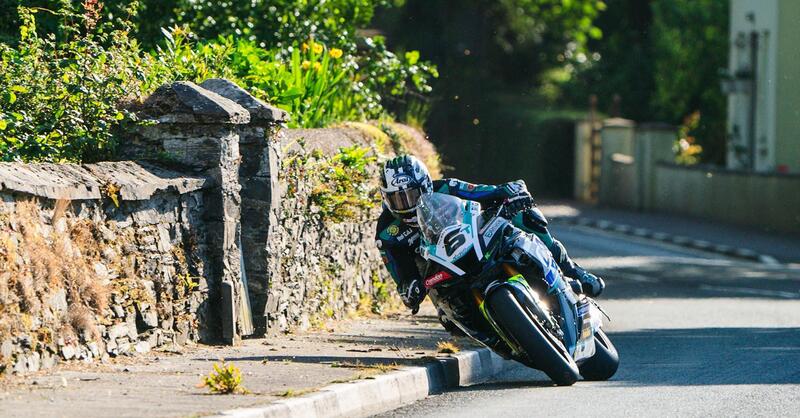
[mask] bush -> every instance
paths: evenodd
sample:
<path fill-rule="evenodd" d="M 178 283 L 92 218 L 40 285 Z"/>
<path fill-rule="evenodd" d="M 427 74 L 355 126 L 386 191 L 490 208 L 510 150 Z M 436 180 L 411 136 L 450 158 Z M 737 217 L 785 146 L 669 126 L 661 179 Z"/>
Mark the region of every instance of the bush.
<path fill-rule="evenodd" d="M 113 157 L 121 124 L 133 120 L 125 109 L 127 104 L 140 100 L 161 84 L 177 80 L 201 81 L 214 77 L 228 78 L 244 87 L 257 97 L 289 111 L 291 115 L 290 127 L 320 127 L 339 121 L 376 119 L 396 114 L 419 119 L 423 117 L 425 95 L 430 92 L 429 80 L 438 75 L 435 68 L 421 61 L 415 50 L 398 57 L 386 49 L 381 39 L 369 40 L 367 54 L 357 55 L 351 42 L 336 48 L 311 39 L 278 49 L 266 49 L 250 39 L 236 39 L 232 36 L 219 37 L 212 41 L 199 41 L 187 26 L 162 30 L 165 40 L 155 51 L 144 53 L 132 35 L 132 19 L 138 7 L 135 1 L 125 11 L 127 18 L 101 23 L 102 6 L 95 1 L 85 1 L 79 14 L 68 0 L 63 0 L 57 12 L 38 8 L 19 8 L 20 36 L 16 46 L 0 45 L 0 161 L 96 161 Z M 59 21 L 58 31 L 41 36 L 37 31 L 36 17 L 40 13 L 53 14 Z M 381 102 L 389 96 L 394 99 L 391 113 Z"/>
<path fill-rule="evenodd" d="M 138 98 L 143 88 L 138 45 L 128 38 L 128 26 L 114 28 L 109 24 L 99 24 L 89 9 L 79 15 L 65 3 L 58 15 L 60 19 L 60 40 L 52 33 L 42 37 L 37 33 L 35 16 L 42 9 L 18 8 L 21 20 L 19 44 L 13 47 L 0 43 L 0 160 L 43 160 L 60 162 L 65 161 L 96 160 L 109 157 L 113 151 L 113 130 L 125 116 L 119 105 L 123 101 Z"/>
<path fill-rule="evenodd" d="M 425 113 L 415 110 L 424 108 L 425 95 L 431 91 L 430 78 L 439 76 L 434 66 L 418 61 L 418 51 L 407 53 L 405 59 L 399 58 L 385 48 L 382 39 L 369 39 L 370 53 L 363 56 L 348 54 L 345 49 L 330 47 L 312 39 L 289 47 L 286 51 L 263 49 L 250 40 L 235 40 L 231 36 L 219 38 L 212 42 L 196 42 L 188 27 L 177 27 L 165 32 L 167 41 L 164 48 L 159 47 L 154 56 L 167 76 L 158 78 L 181 79 L 201 81 L 211 77 L 226 77 L 246 88 L 257 97 L 287 110 L 292 116 L 289 127 L 321 127 L 336 121 L 375 119 L 389 114 L 382 104 L 382 98 L 402 102 L 406 106 L 392 106 L 399 114 L 421 119 Z"/>
<path fill-rule="evenodd" d="M 359 86 L 356 81 L 356 68 L 351 57 L 345 56 L 341 49 L 327 47 L 320 43 L 312 41 L 291 48 L 286 58 L 282 57 L 280 52 L 267 50 L 259 47 L 252 41 L 242 40 L 236 41 L 231 37 L 220 38 L 214 42 L 198 43 L 191 41 L 193 35 L 185 28 L 175 28 L 167 33 L 167 42 L 165 48 L 159 48 L 154 57 L 160 64 L 160 70 L 168 74 L 163 78 L 201 81 L 211 77 L 226 77 L 247 89 L 255 96 L 289 111 L 291 115 L 290 127 L 321 127 L 335 121 L 348 120 L 360 120 L 378 117 L 383 114 L 383 109 L 374 93 Z"/>

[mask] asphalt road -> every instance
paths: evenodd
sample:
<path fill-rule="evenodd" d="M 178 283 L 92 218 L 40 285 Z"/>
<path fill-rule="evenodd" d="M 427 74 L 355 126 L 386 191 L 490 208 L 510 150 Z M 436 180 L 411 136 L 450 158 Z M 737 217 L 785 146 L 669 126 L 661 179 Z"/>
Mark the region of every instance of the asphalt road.
<path fill-rule="evenodd" d="M 621 364 L 617 375 L 607 382 L 579 382 L 571 387 L 553 387 L 543 373 L 519 367 L 488 383 L 433 396 L 421 402 L 386 414 L 393 417 L 434 416 L 438 417 L 623 416 L 800 416 L 800 269 L 756 264 L 618 235 L 605 234 L 577 227 L 556 228 L 556 235 L 583 266 L 604 276 L 608 286 L 600 301 L 613 320 L 605 327 L 620 354 Z"/>

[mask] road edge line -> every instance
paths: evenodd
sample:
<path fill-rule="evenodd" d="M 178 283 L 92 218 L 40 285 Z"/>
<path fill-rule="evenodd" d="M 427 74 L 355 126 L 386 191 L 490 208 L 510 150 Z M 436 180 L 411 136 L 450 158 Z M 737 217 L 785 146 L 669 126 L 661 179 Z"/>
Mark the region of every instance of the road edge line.
<path fill-rule="evenodd" d="M 561 223 L 580 226 L 642 238 L 667 243 L 686 248 L 690 248 L 722 255 L 729 257 L 751 261 L 773 266 L 782 264 L 773 256 L 766 254 L 761 254 L 746 248 L 735 248 L 724 245 L 667 233 L 654 231 L 647 228 L 635 227 L 603 219 L 595 219 L 581 216 L 569 217 L 552 217 L 552 223 Z"/>

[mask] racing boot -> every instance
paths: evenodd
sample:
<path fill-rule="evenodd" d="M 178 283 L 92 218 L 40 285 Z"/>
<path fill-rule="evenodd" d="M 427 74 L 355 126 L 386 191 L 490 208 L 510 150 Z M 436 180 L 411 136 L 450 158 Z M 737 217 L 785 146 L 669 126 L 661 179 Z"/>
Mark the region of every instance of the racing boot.
<path fill-rule="evenodd" d="M 557 263 L 565 275 L 574 279 L 580 282 L 583 294 L 592 297 L 596 297 L 601 294 L 605 287 L 604 281 L 599 277 L 588 272 L 572 261 L 568 255 L 563 245 L 557 240 L 553 239 L 553 245 L 549 248 Z"/>
<path fill-rule="evenodd" d="M 571 277 L 575 278 L 580 284 L 582 289 L 582 293 L 591 297 L 596 297 L 601 294 L 605 287 L 604 281 L 599 277 L 587 271 L 573 263 L 575 267 Z"/>

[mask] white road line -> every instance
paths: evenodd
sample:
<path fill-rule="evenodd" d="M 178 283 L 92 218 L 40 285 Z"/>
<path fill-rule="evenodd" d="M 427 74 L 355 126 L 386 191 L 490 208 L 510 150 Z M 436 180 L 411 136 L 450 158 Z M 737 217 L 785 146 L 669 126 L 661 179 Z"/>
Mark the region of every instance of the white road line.
<path fill-rule="evenodd" d="M 800 292 L 774 291 L 770 290 L 736 287 L 730 287 L 706 285 L 700 285 L 699 290 L 718 291 L 731 293 L 735 293 L 773 297 L 778 297 L 790 299 L 800 299 Z"/>

